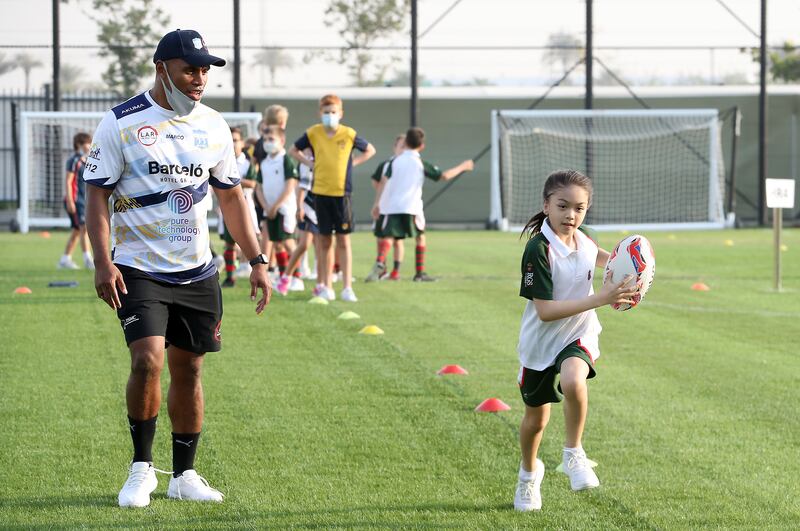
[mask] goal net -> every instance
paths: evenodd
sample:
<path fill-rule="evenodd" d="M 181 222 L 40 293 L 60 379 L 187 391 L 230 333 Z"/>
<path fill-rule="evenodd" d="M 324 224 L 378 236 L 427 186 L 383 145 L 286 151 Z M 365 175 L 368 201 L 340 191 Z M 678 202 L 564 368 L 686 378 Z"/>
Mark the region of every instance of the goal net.
<path fill-rule="evenodd" d="M 21 233 L 28 232 L 31 227 L 69 227 L 69 220 L 63 205 L 65 190 L 66 161 L 73 153 L 72 139 L 77 132 L 87 132 L 92 136 L 106 112 L 36 112 L 26 111 L 21 113 L 19 134 L 20 158 L 20 205 L 17 215 Z M 259 135 L 258 124 L 262 118 L 261 113 L 221 113 L 229 125 L 240 127 L 245 138 Z"/>
<path fill-rule="evenodd" d="M 492 112 L 492 172 L 491 221 L 494 226 L 507 230 L 520 230 L 530 218 L 542 209 L 544 181 L 552 171 L 566 168 L 578 170 L 592 178 L 594 186 L 593 202 L 585 222 L 600 230 L 638 230 L 723 228 L 726 224 L 723 208 L 725 182 L 718 113 L 716 109 L 693 109 L 689 110 L 661 110 L 539 111 L 505 110 Z"/>

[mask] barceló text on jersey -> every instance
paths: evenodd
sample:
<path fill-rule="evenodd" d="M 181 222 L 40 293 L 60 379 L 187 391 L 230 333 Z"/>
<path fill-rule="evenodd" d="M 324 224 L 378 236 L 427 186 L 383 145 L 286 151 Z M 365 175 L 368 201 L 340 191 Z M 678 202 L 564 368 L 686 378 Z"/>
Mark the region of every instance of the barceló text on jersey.
<path fill-rule="evenodd" d="M 148 161 L 148 173 L 151 175 L 162 175 L 193 176 L 199 178 L 203 176 L 203 169 L 201 164 L 196 165 L 193 163 L 187 166 L 184 166 L 172 164 L 160 164 L 156 161 Z"/>

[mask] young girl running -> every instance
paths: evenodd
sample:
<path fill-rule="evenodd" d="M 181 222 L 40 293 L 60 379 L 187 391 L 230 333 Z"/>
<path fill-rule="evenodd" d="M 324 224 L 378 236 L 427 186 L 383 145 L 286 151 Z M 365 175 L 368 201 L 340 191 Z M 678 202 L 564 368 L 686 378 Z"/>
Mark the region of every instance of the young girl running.
<path fill-rule="evenodd" d="M 604 268 L 610 254 L 598 247 L 581 226 L 592 199 L 592 184 L 589 178 L 575 170 L 559 170 L 548 176 L 543 190 L 544 210 L 535 215 L 522 230 L 530 236 L 522 258 L 520 295 L 528 300 L 522 319 L 518 347 L 521 366 L 518 381 L 525 408 L 520 430 L 521 463 L 514 503 L 515 509 L 521 511 L 539 510 L 541 506 L 540 488 L 545 469 L 537 454 L 550 414 L 550 403 L 563 401 L 566 435 L 562 458 L 564 472 L 569 476 L 572 490 L 578 491 L 599 486 L 599 480 L 589 464 L 581 442 L 588 406 L 587 379 L 595 377 L 594 363 L 599 356 L 598 338 L 601 328 L 594 309 L 607 304 L 629 302 L 636 289 L 631 276 L 619 283 L 607 283 L 595 295 L 592 284 L 594 268 Z"/>

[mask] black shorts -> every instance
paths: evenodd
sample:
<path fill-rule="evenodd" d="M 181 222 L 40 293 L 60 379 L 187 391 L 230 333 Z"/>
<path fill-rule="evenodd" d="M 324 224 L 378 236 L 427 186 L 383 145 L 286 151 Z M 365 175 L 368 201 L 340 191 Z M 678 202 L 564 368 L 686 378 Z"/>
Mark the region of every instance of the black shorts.
<path fill-rule="evenodd" d="M 255 201 L 254 207 L 256 215 L 256 218 L 259 225 L 260 226 L 262 222 L 266 220 L 266 217 L 263 209 L 258 201 Z"/>
<path fill-rule="evenodd" d="M 206 279 L 188 284 L 172 284 L 159 281 L 134 268 L 118 265 L 124 280 L 128 294 L 119 293 L 122 306 L 117 312 L 128 345 L 134 341 L 149 336 L 164 336 L 167 343 L 196 354 L 219 351 L 221 347 L 220 329 L 222 316 L 222 296 L 217 274 Z"/>
<path fill-rule="evenodd" d="M 315 194 L 314 201 L 314 207 L 317 217 L 319 232 L 323 235 L 330 235 L 334 232 L 338 234 L 347 234 L 352 232 L 352 224 L 353 220 L 351 204 L 351 199 L 349 195 L 339 197 L 327 196 Z"/>

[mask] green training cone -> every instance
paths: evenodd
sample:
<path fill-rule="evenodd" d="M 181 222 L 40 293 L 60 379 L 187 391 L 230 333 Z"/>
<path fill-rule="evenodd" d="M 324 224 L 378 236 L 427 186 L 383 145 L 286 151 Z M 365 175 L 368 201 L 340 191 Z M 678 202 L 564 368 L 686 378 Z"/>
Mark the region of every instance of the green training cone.
<path fill-rule="evenodd" d="M 344 320 L 353 320 L 358 319 L 361 317 L 359 315 L 354 312 L 350 311 L 345 311 L 338 316 L 337 319 Z"/>

